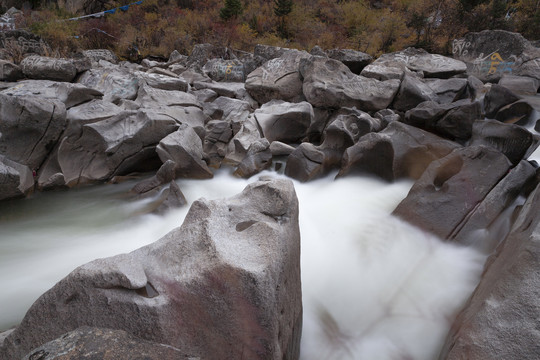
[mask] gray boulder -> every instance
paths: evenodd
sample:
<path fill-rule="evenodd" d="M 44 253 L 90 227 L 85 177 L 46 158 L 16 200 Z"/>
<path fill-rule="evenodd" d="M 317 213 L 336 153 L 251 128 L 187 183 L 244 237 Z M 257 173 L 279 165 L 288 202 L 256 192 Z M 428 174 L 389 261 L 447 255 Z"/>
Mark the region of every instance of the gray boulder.
<path fill-rule="evenodd" d="M 77 82 L 88 87 L 96 90 L 104 94 L 103 100 L 117 104 L 122 99 L 134 100 L 137 96 L 139 85 L 139 80 L 132 72 L 125 68 L 119 66 L 115 66 L 110 68 L 91 69 L 85 72 L 78 78 Z"/>
<path fill-rule="evenodd" d="M 467 89 L 468 81 L 469 80 L 461 78 L 439 79 L 433 79 L 429 78 L 424 80 L 426 84 L 436 95 L 436 101 L 440 103 L 446 104 L 451 103 L 460 99 L 465 98 Z"/>
<path fill-rule="evenodd" d="M 316 107 L 326 107 L 330 108 L 353 107 L 366 111 L 376 110 L 380 110 L 388 107 L 392 101 L 400 86 L 400 81 L 396 80 L 380 81 L 353 74 L 346 66 L 336 60 L 320 57 L 312 57 L 301 62 L 300 71 L 304 79 L 303 90 L 306 100 Z"/>
<path fill-rule="evenodd" d="M 166 90 L 181 91 L 185 92 L 188 90 L 189 86 L 186 80 L 178 76 L 170 76 L 157 73 L 137 72 L 136 74 L 141 81 L 145 83 L 151 87 L 158 89 Z"/>
<path fill-rule="evenodd" d="M 158 170 L 155 175 L 140 182 L 135 185 L 130 191 L 137 194 L 144 194 L 156 189 L 157 188 L 174 180 L 176 176 L 175 170 L 176 164 L 171 160 L 167 160 Z"/>
<path fill-rule="evenodd" d="M 62 82 L 55 82 L 48 80 L 27 80 L 19 82 L 14 86 L 2 91 L 3 94 L 18 96 L 37 96 L 53 100 L 59 100 L 65 104 L 66 109 L 96 99 L 100 98 L 104 95 L 97 90 L 89 88 L 81 84 L 77 84 Z"/>
<path fill-rule="evenodd" d="M 218 82 L 222 81 L 227 82 L 244 82 L 246 78 L 246 70 L 243 63 L 238 60 L 211 59 L 204 65 L 202 69 L 205 74 L 213 80 Z"/>
<path fill-rule="evenodd" d="M 419 179 L 427 167 L 434 161 L 444 157 L 461 146 L 460 145 L 427 132 L 394 120 L 381 132 L 368 134 L 360 139 L 356 144 L 346 149 L 338 177 L 359 173 L 364 174 L 372 174 L 389 181 L 403 178 Z"/>
<path fill-rule="evenodd" d="M 202 109 L 202 106 L 194 95 L 181 91 L 164 90 L 152 87 L 146 84 L 142 84 L 139 88 L 135 102 L 142 107 L 150 108 L 167 107 L 175 106 L 184 107 L 197 107 Z"/>
<path fill-rule="evenodd" d="M 24 75 L 21 68 L 17 65 L 16 65 L 11 62 L 4 60 L 0 60 L 0 81 L 4 81 L 11 82 L 16 81 L 21 79 L 25 76 Z"/>
<path fill-rule="evenodd" d="M 242 160 L 233 174 L 238 177 L 248 178 L 262 171 L 271 167 L 272 163 L 272 154 L 270 150 L 270 144 L 267 139 L 263 138 L 251 144 L 243 160 Z"/>
<path fill-rule="evenodd" d="M 392 106 L 393 109 L 404 112 L 413 108 L 425 101 L 434 101 L 438 102 L 438 97 L 431 87 L 415 76 L 409 75 L 405 75 L 402 81 L 399 89 L 393 101 Z"/>
<path fill-rule="evenodd" d="M 226 121 L 212 120 L 206 124 L 206 134 L 203 143 L 203 148 L 205 155 L 205 159 L 207 162 L 209 167 L 219 168 L 223 159 L 227 155 L 228 145 L 233 136 L 233 132 L 230 124 Z"/>
<path fill-rule="evenodd" d="M 266 61 L 276 58 L 278 58 L 285 54 L 285 53 L 291 51 L 295 51 L 292 49 L 274 46 L 259 44 L 257 44 L 254 48 L 254 55 L 263 59 Z"/>
<path fill-rule="evenodd" d="M 540 218 L 540 188 L 537 187 L 527 200 L 520 212 L 508 236 L 488 260 L 481 280 L 470 299 L 454 321 L 439 358 L 449 360 L 466 359 L 505 359 L 512 360 L 537 358 L 540 351 L 540 334 L 538 330 L 538 313 L 540 313 L 540 303 L 538 299 L 538 290 L 540 286 L 540 270 L 537 259 L 540 255 Z"/>
<path fill-rule="evenodd" d="M 93 261 L 78 268 L 43 295 L 34 303 L 19 326 L 5 340 L 0 350 L 0 358 L 9 359 L 20 358 L 32 350 L 68 332 L 83 326 L 92 326 L 125 331 L 141 339 L 174 347 L 191 356 L 206 359 L 298 359 L 302 323 L 302 310 L 300 268 L 300 239 L 298 223 L 298 203 L 292 182 L 287 180 L 264 180 L 249 184 L 242 193 L 231 198 L 213 201 L 202 199 L 194 202 L 182 226 L 174 230 L 156 242 L 130 253 Z"/>
<path fill-rule="evenodd" d="M 324 174 L 324 160 L 325 154 L 314 145 L 310 143 L 303 143 L 290 154 L 287 160 L 287 164 L 285 170 L 285 175 L 300 181 L 305 182 L 312 180 L 321 176 Z"/>
<path fill-rule="evenodd" d="M 293 146 L 277 141 L 273 141 L 270 145 L 270 149 L 272 156 L 287 156 L 291 154 L 295 149 Z"/>
<path fill-rule="evenodd" d="M 118 63 L 118 59 L 116 55 L 111 50 L 105 49 L 90 49 L 88 50 L 84 50 L 82 51 L 82 55 L 89 59 L 94 63 L 99 63 L 100 60 L 104 60 L 108 62 L 113 64 L 117 64 Z"/>
<path fill-rule="evenodd" d="M 229 143 L 226 157 L 224 158 L 224 162 L 233 166 L 237 166 L 244 158 L 248 150 L 252 143 L 259 140 L 262 136 L 259 130 L 256 120 L 251 115 L 242 125 L 241 129 L 235 134 L 233 138 Z"/>
<path fill-rule="evenodd" d="M 360 74 L 364 67 L 368 65 L 373 59 L 370 55 L 362 52 L 350 49 L 334 49 L 326 51 L 327 57 L 340 61 L 345 65 L 355 74 Z"/>
<path fill-rule="evenodd" d="M 12 96 L 0 93 L 0 155 L 4 155 L 14 161 L 27 166 L 33 170 L 39 168 L 58 140 L 66 124 L 66 111 L 65 106 L 61 101 L 32 96 Z"/>
<path fill-rule="evenodd" d="M 516 94 L 521 95 L 536 95 L 540 86 L 540 80 L 531 77 L 525 76 L 508 75 L 504 74 L 501 78 L 498 83 L 500 85 L 505 87 L 510 90 Z"/>
<path fill-rule="evenodd" d="M 222 96 L 212 102 L 212 108 L 221 110 L 222 114 L 220 119 L 229 123 L 230 124 L 234 134 L 238 133 L 242 125 L 247 119 L 252 109 L 250 103 L 246 101 L 238 99 L 234 99 Z"/>
<path fill-rule="evenodd" d="M 534 107 L 526 100 L 520 100 L 503 107 L 498 110 L 496 116 L 495 114 L 495 119 L 502 122 L 523 125 L 528 125 L 530 117 L 534 110 Z"/>
<path fill-rule="evenodd" d="M 297 102 L 303 100 L 302 87 L 302 81 L 299 71 L 299 66 L 301 59 L 309 58 L 310 56 L 306 51 L 288 50 L 280 57 L 269 60 L 260 67 L 248 74 L 245 84 L 245 88 L 252 97 L 261 104 L 266 103 L 274 99 L 278 99 L 290 102 Z"/>
<path fill-rule="evenodd" d="M 503 107 L 519 100 L 520 99 L 514 92 L 507 88 L 497 84 L 495 84 L 490 87 L 484 98 L 484 108 L 485 114 L 487 118 L 494 119 L 498 111 Z"/>
<path fill-rule="evenodd" d="M 465 218 L 486 196 L 506 174 L 510 168 L 511 164 L 507 158 L 500 152 L 491 148 L 480 146 L 472 146 L 457 149 L 445 157 L 431 163 L 420 178 L 416 181 L 406 198 L 396 207 L 393 214 L 411 223 L 444 239 L 448 238 L 454 230 Z"/>
<path fill-rule="evenodd" d="M 298 141 L 305 137 L 307 130 L 310 126 L 314 118 L 314 114 L 312 106 L 308 102 L 292 103 L 285 102 L 281 100 L 273 100 L 263 105 L 260 109 L 255 111 L 254 116 L 262 131 L 263 135 L 269 142 L 278 141 L 289 143 L 293 143 Z"/>
<path fill-rule="evenodd" d="M 181 125 L 179 129 L 162 139 L 159 143 L 156 150 L 159 157 L 164 163 L 171 159 L 176 165 L 176 177 L 186 178 L 205 179 L 212 178 L 213 174 L 203 159 L 204 155 L 202 141 L 195 131 L 190 127 L 186 125 Z"/>
<path fill-rule="evenodd" d="M 32 171 L 26 166 L 10 160 L 4 156 L 0 154 L 0 200 L 10 199 L 14 198 L 23 197 L 30 193 L 33 189 L 34 185 L 34 181 Z"/>
<path fill-rule="evenodd" d="M 39 79 L 70 82 L 73 81 L 78 72 L 77 68 L 71 59 L 58 59 L 35 55 L 31 55 L 22 60 L 20 66 L 25 76 L 31 79 Z"/>
<path fill-rule="evenodd" d="M 77 360 L 81 359 L 90 360 L 169 360 L 193 359 L 180 350 L 173 347 L 141 339 L 125 331 L 85 326 L 82 326 L 59 337 L 30 351 L 22 360 Z"/>

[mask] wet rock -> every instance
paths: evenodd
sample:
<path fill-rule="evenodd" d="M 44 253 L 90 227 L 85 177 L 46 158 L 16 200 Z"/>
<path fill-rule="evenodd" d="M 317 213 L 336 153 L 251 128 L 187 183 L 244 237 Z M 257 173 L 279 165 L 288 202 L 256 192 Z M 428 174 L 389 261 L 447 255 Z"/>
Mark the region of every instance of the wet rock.
<path fill-rule="evenodd" d="M 301 62 L 300 71 L 304 79 L 303 87 L 303 91 L 306 98 L 313 106 L 318 107 L 338 108 L 345 107 L 355 107 L 363 111 L 380 110 L 388 107 L 392 101 L 399 88 L 400 83 L 399 80 L 380 81 L 353 74 L 347 67 L 338 61 L 331 59 L 320 57 L 312 57 Z"/>
<path fill-rule="evenodd" d="M 0 60 L 0 81 L 6 81 L 10 82 L 15 81 L 22 79 L 24 75 L 21 68 L 17 65 L 16 65 L 11 62 L 4 60 Z"/>
<path fill-rule="evenodd" d="M 66 124 L 66 110 L 63 102 L 34 96 L 12 96 L 0 93 L 0 155 L 4 155 L 14 161 L 27 166 L 33 170 L 38 168 L 43 162 L 58 140 Z"/>
<path fill-rule="evenodd" d="M 500 152 L 491 148 L 480 146 L 473 146 L 457 149 L 442 159 L 432 162 L 420 178 L 416 181 L 406 198 L 396 207 L 393 214 L 411 223 L 444 239 L 448 238 L 454 230 L 465 218 L 486 196 L 507 173 L 511 165 L 508 159 Z"/>
<path fill-rule="evenodd" d="M 0 200 L 10 199 L 14 198 L 23 197 L 30 193 L 33 189 L 34 185 L 34 181 L 32 171 L 26 166 L 10 160 L 4 156 L 0 154 Z"/>
<path fill-rule="evenodd" d="M 520 100 L 503 107 L 498 110 L 496 116 L 495 114 L 495 119 L 502 122 L 522 125 L 526 125 L 529 123 L 529 119 L 534 109 L 532 105 L 526 100 Z"/>
<path fill-rule="evenodd" d="M 467 78 L 467 86 L 466 93 L 471 101 L 479 100 L 480 99 L 489 91 L 490 87 L 489 88 L 480 80 L 474 76 L 470 75 Z"/>
<path fill-rule="evenodd" d="M 55 82 L 48 80 L 27 80 L 19 82 L 14 86 L 2 91 L 4 94 L 16 96 L 37 96 L 53 100 L 58 100 L 64 103 L 66 108 L 68 109 L 74 106 L 96 99 L 100 98 L 104 95 L 97 90 L 89 88 L 81 84 L 75 84 L 63 82 Z"/>
<path fill-rule="evenodd" d="M 81 326 L 92 326 L 124 331 L 145 340 L 178 348 L 187 354 L 204 359 L 298 359 L 302 319 L 300 268 L 300 240 L 298 224 L 298 204 L 292 182 L 288 180 L 266 180 L 252 183 L 240 194 L 232 198 L 214 201 L 202 199 L 195 202 L 188 213 L 183 225 L 156 242 L 131 253 L 94 261 L 80 267 L 58 283 L 34 303 L 17 329 L 8 336 L 0 350 L 0 358 L 19 359 L 37 347 Z"/>
<path fill-rule="evenodd" d="M 300 60 L 311 56 L 306 51 L 288 50 L 280 57 L 269 60 L 260 67 L 248 74 L 245 84 L 245 89 L 258 103 L 263 104 L 275 99 L 291 102 L 296 102 L 304 100 L 302 90 L 302 80 L 300 76 L 299 69 Z"/>
<path fill-rule="evenodd" d="M 484 100 L 484 109 L 486 117 L 489 118 L 494 119 L 498 111 L 503 107 L 510 104 L 520 100 L 520 99 L 514 92 L 507 88 L 497 84 L 493 84 L 489 90 L 486 94 Z"/>
<path fill-rule="evenodd" d="M 372 174 L 388 181 L 392 181 L 402 178 L 419 179 L 427 167 L 434 161 L 444 157 L 461 146 L 459 144 L 446 140 L 428 132 L 399 122 L 393 121 L 381 132 L 368 134 L 360 139 L 356 144 L 346 149 L 338 177 L 359 173 L 364 174 Z"/>
<path fill-rule="evenodd" d="M 156 149 L 159 156 L 162 161 L 172 160 L 176 165 L 175 169 L 176 173 L 176 177 L 186 178 L 205 179 L 212 178 L 213 174 L 203 159 L 204 155 L 202 141 L 195 131 L 190 127 L 186 125 L 182 125 L 178 130 L 170 134 L 166 137 L 162 139 Z"/>
<path fill-rule="evenodd" d="M 178 185 L 175 181 L 171 181 L 168 188 L 164 190 L 162 195 L 164 199 L 161 203 L 153 212 L 155 214 L 164 214 L 170 210 L 182 207 L 186 205 L 187 201 L 184 195 Z"/>
<path fill-rule="evenodd" d="M 153 190 L 162 185 L 169 183 L 175 179 L 176 175 L 175 171 L 176 165 L 173 160 L 167 160 L 158 170 L 155 175 L 136 184 L 130 191 L 137 194 L 143 194 Z"/>
<path fill-rule="evenodd" d="M 512 163 L 516 165 L 523 159 L 527 159 L 534 151 L 538 146 L 539 139 L 523 127 L 511 124 L 505 124 L 498 121 L 490 120 L 474 121 L 470 145 L 482 145 L 494 148 L 505 154 Z"/>
<path fill-rule="evenodd" d="M 288 157 L 285 171 L 285 175 L 297 180 L 304 182 L 311 180 L 323 175 L 324 167 L 323 169 L 324 154 L 321 150 L 317 149 L 312 143 L 303 143 Z"/>
<path fill-rule="evenodd" d="M 82 326 L 32 350 L 21 359 L 26 360 L 76 360 L 80 359 L 95 360 L 123 360 L 138 359 L 155 360 L 192 359 L 180 350 L 173 347 L 141 339 L 125 331 L 85 326 Z"/>
<path fill-rule="evenodd" d="M 370 55 L 359 51 L 348 49 L 334 49 L 326 51 L 327 57 L 340 61 L 345 65 L 355 74 L 359 75 L 364 67 L 368 65 L 373 59 Z"/>
<path fill-rule="evenodd" d="M 292 103 L 285 102 L 281 100 L 273 100 L 263 105 L 260 109 L 255 111 L 254 116 L 262 131 L 263 135 L 269 142 L 278 141 L 289 143 L 294 143 L 305 137 L 307 130 L 313 121 L 314 115 L 313 108 L 308 102 Z"/>
<path fill-rule="evenodd" d="M 270 150 L 272 155 L 275 156 L 287 156 L 291 154 L 295 149 L 294 147 L 284 143 L 277 141 L 273 141 L 270 145 Z"/>
<path fill-rule="evenodd" d="M 540 190 L 538 186 L 528 198 L 508 236 L 488 260 L 481 280 L 472 296 L 454 322 L 440 355 L 439 359 L 453 360 L 466 358 L 471 359 L 506 359 L 513 360 L 535 358 L 540 350 L 540 335 L 538 331 L 537 315 L 540 311 L 540 304 L 538 300 L 538 288 L 540 288 L 540 270 L 538 266 L 538 258 L 540 250 L 539 238 Z"/>
<path fill-rule="evenodd" d="M 405 75 L 402 81 L 399 89 L 393 101 L 392 108 L 404 112 L 413 108 L 425 101 L 434 101 L 438 102 L 438 97 L 431 87 L 429 86 L 420 79 L 414 76 L 409 75 Z"/>
<path fill-rule="evenodd" d="M 244 159 L 240 163 L 234 173 L 235 176 L 244 178 L 248 178 L 262 171 L 271 167 L 272 163 L 272 154 L 270 150 L 270 144 L 267 139 L 263 138 L 251 144 Z"/>
<path fill-rule="evenodd" d="M 25 76 L 31 79 L 39 79 L 70 82 L 73 81 L 77 73 L 77 69 L 72 60 L 68 59 L 58 59 L 35 55 L 31 55 L 22 60 L 20 66 Z"/>
<path fill-rule="evenodd" d="M 460 100 L 450 104 L 441 104 L 431 101 L 423 102 L 413 109 L 406 112 L 404 122 L 409 124 L 434 133 L 452 140 L 459 140 L 463 141 L 469 139 L 472 133 L 472 125 L 474 121 L 482 118 L 481 105 L 479 101 L 472 102 L 468 100 Z"/>
<path fill-rule="evenodd" d="M 238 165 L 243 159 L 252 143 L 258 141 L 262 137 L 255 119 L 250 116 L 247 120 L 242 123 L 242 127 L 229 143 L 226 157 L 223 160 L 228 164 L 234 166 Z"/>
<path fill-rule="evenodd" d="M 130 70 L 117 66 L 110 68 L 91 69 L 85 72 L 78 78 L 77 82 L 85 86 L 96 90 L 104 94 L 103 100 L 117 104 L 121 99 L 134 100 L 137 96 L 139 85 L 139 80 Z"/>

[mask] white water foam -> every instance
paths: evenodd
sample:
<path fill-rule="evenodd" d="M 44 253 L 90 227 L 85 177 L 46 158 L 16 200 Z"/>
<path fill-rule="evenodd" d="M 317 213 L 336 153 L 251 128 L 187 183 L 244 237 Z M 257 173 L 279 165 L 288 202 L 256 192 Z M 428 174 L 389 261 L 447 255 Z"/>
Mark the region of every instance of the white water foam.
<path fill-rule="evenodd" d="M 349 177 L 334 181 L 329 177 L 306 184 L 294 182 L 300 205 L 300 227 L 302 239 L 302 281 L 304 308 L 304 321 L 301 354 L 303 360 L 324 359 L 432 359 L 436 357 L 454 315 L 471 293 L 478 280 L 485 258 L 473 249 L 445 243 L 389 215 L 410 188 L 411 182 L 386 183 L 369 178 Z M 25 216 L 0 224 L 0 307 L 0 330 L 18 323 L 33 300 L 75 267 L 93 259 L 130 251 L 154 241 L 182 222 L 188 208 L 172 211 L 163 217 L 148 215 L 129 218 L 129 214 L 139 211 L 144 205 L 144 201 L 134 202 L 119 201 L 109 186 L 90 190 L 54 194 L 51 198 L 58 199 L 60 209 L 67 207 L 65 214 L 51 208 L 50 199 L 40 206 L 38 197 L 33 206 L 41 209 L 29 219 Z M 190 202 L 203 196 L 209 199 L 228 197 L 241 191 L 249 181 L 236 179 L 223 172 L 210 180 L 180 180 L 179 185 Z M 114 188 L 120 193 L 126 191 L 132 183 Z M 59 221 L 58 216 L 69 216 L 65 221 Z"/>

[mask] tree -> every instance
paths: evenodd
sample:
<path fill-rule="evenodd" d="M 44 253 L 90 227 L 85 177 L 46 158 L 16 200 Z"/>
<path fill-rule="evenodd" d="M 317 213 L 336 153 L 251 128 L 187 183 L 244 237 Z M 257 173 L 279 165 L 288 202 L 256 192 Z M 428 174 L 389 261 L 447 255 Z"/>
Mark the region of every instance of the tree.
<path fill-rule="evenodd" d="M 234 17 L 236 17 L 242 14 L 243 10 L 242 4 L 240 0 L 225 0 L 225 4 L 223 8 L 221 8 L 220 13 L 220 17 L 224 20 L 228 20 Z"/>
<path fill-rule="evenodd" d="M 280 20 L 278 27 L 278 32 L 281 37 L 284 38 L 288 37 L 288 32 L 285 25 L 285 17 L 292 12 L 293 2 L 292 0 L 275 0 L 274 13 Z"/>

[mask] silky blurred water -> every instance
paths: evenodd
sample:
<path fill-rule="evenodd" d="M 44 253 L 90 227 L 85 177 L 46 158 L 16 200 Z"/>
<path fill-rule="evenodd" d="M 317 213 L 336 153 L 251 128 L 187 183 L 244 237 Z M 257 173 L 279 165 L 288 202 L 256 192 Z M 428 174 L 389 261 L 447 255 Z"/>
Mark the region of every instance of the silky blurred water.
<path fill-rule="evenodd" d="M 302 241 L 302 282 L 304 309 L 304 321 L 301 359 L 432 359 L 436 357 L 454 315 L 475 288 L 485 257 L 475 250 L 445 243 L 391 216 L 391 212 L 410 190 L 411 182 L 386 183 L 371 178 L 351 177 L 334 181 L 332 176 L 305 184 L 294 182 L 300 205 L 300 226 Z M 154 241 L 181 224 L 189 206 L 168 213 L 164 216 L 142 215 L 151 200 L 133 200 L 127 193 L 134 181 L 116 185 L 104 185 L 62 192 L 35 194 L 33 198 L 0 204 L 0 329 L 6 329 L 17 324 L 35 299 L 76 267 L 93 259 L 131 251 Z M 201 197 L 212 199 L 226 197 L 239 193 L 248 183 L 257 179 L 244 180 L 233 178 L 226 172 L 219 172 L 212 180 L 179 180 L 178 184 L 190 203 Z M 282 176 L 269 172 L 264 175 Z"/>

